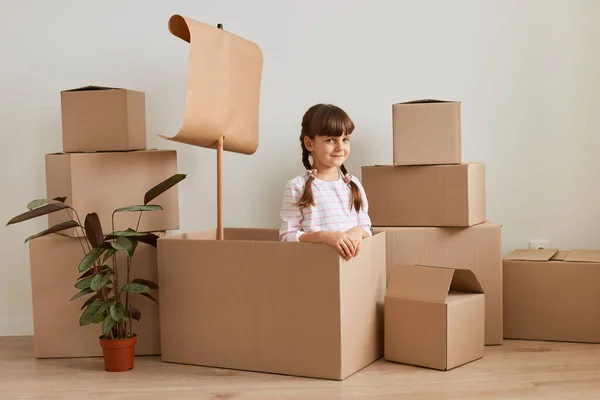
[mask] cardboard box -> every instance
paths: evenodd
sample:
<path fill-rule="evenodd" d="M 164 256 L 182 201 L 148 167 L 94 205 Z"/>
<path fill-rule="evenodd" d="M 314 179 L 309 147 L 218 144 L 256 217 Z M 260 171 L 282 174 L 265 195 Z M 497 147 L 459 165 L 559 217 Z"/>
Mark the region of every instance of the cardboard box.
<path fill-rule="evenodd" d="M 62 139 L 64 152 L 83 152 L 137 150 L 146 149 L 146 129 L 145 92 L 116 88 L 93 86 L 87 86 L 61 92 Z"/>
<path fill-rule="evenodd" d="M 387 266 L 387 277 L 390 278 L 394 265 L 399 264 L 418 264 L 444 267 L 468 269 L 474 272 L 485 293 L 485 345 L 501 345 L 503 341 L 502 256 L 502 225 L 489 222 L 467 228 L 407 227 L 373 227 L 374 232 L 386 232 Z"/>
<path fill-rule="evenodd" d="M 486 200 L 485 163 L 466 163 L 457 165 L 419 166 L 362 166 L 362 181 L 369 203 L 369 213 L 373 226 L 443 226 L 466 227 L 476 225 L 486 220 Z"/>
<path fill-rule="evenodd" d="M 84 255 L 82 248 L 83 239 L 66 237 L 58 234 L 52 234 L 31 240 L 29 244 L 34 334 L 34 354 L 36 358 L 102 357 L 102 350 L 98 337 L 102 335 L 102 324 L 78 325 L 82 312 L 81 308 L 89 296 L 85 296 L 72 301 L 68 300 L 80 290 L 73 286 L 81 274 L 78 270 L 78 266 Z M 140 322 L 134 321 L 133 329 L 138 335 L 138 341 L 135 350 L 136 355 L 160 355 L 160 341 L 159 308 L 155 302 L 140 295 L 133 295 L 130 302 L 141 311 Z M 140 242 L 133 257 L 131 270 L 135 277 L 157 282 L 157 269 L 156 248 Z M 117 262 L 121 275 L 125 274 L 126 261 L 123 253 L 119 251 Z M 159 301 L 158 292 L 152 295 Z"/>
<path fill-rule="evenodd" d="M 46 155 L 46 178 L 47 196 L 51 198 L 63 196 L 67 197 L 66 203 L 77 211 L 82 224 L 87 214 L 93 212 L 98 213 L 104 233 L 112 232 L 112 214 L 115 209 L 126 206 L 143 204 L 145 192 L 162 181 L 177 173 L 177 154 L 175 150 L 143 150 L 145 151 L 119 152 L 80 153 L 68 154 L 63 153 Z M 147 212 L 143 213 L 138 230 L 143 231 L 158 231 L 175 230 L 179 228 L 179 215 L 178 188 L 175 186 L 159 196 L 150 203 L 163 206 L 163 210 Z M 115 230 L 125 230 L 130 227 L 136 228 L 140 212 L 120 212 L 114 214 Z M 49 227 L 75 217 L 72 210 L 56 212 L 48 215 Z M 81 230 L 70 229 L 62 232 L 72 237 L 82 236 Z"/>
<path fill-rule="evenodd" d="M 334 248 L 326 244 L 280 242 L 277 229 L 224 228 L 224 240 L 216 240 L 216 230 L 187 233 L 159 239 L 158 246 L 162 356 L 162 361 L 327 379 L 342 380 L 383 356 L 383 302 L 385 291 L 385 232 L 363 240 L 360 255 L 346 262 Z"/>
<path fill-rule="evenodd" d="M 517 250 L 507 255 L 503 260 L 504 316 L 504 337 L 508 339 L 519 339 L 600 343 L 600 250 L 583 250 L 561 251 L 553 249 Z"/>
<path fill-rule="evenodd" d="M 392 108 L 393 122 L 393 165 L 423 165 L 446 164 L 460 164 L 462 160 L 461 133 L 461 103 L 457 101 L 446 101 L 425 99 L 393 104 Z"/>
<path fill-rule="evenodd" d="M 442 370 L 448 370 L 483 357 L 484 351 L 484 296 L 483 291 L 475 275 L 471 270 L 400 264 L 394 269 L 385 298 L 385 360 Z"/>

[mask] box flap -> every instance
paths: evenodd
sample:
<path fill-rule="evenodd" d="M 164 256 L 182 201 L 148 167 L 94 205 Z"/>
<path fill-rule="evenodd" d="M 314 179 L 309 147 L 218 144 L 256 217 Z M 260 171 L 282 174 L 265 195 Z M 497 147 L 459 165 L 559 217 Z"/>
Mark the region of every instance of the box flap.
<path fill-rule="evenodd" d="M 472 293 L 484 293 L 482 287 L 475 274 L 471 270 L 465 269 L 455 269 L 450 288 L 451 291 L 463 292 Z"/>
<path fill-rule="evenodd" d="M 85 86 L 61 91 L 61 93 L 66 92 L 89 91 L 100 90 L 124 90 L 123 88 L 109 87 L 90 85 L 87 86 Z"/>
<path fill-rule="evenodd" d="M 518 249 L 505 256 L 504 260 L 534 261 L 547 261 L 551 259 L 558 251 L 558 249 Z"/>
<path fill-rule="evenodd" d="M 397 103 L 395 104 L 416 104 L 435 103 L 456 103 L 457 101 L 442 100 L 434 99 L 417 99 L 419 100 L 415 100 Z"/>
<path fill-rule="evenodd" d="M 216 149 L 218 140 L 223 136 L 223 150 L 250 155 L 257 151 L 259 135 L 259 101 L 263 62 L 263 52 L 257 44 L 219 28 L 178 15 L 173 15 L 169 20 L 168 27 L 170 33 L 188 43 L 190 47 L 189 56 L 184 119 L 180 130 L 173 138 L 158 134 L 161 138 L 199 147 Z"/>
<path fill-rule="evenodd" d="M 600 250 L 571 250 L 568 254 L 564 259 L 564 261 L 569 262 L 600 262 Z"/>
<path fill-rule="evenodd" d="M 427 302 L 444 303 L 450 288 L 454 271 L 453 269 L 447 268 L 417 265 L 407 265 L 397 264 L 393 270 L 390 279 L 386 294 L 388 296 L 422 301 Z"/>

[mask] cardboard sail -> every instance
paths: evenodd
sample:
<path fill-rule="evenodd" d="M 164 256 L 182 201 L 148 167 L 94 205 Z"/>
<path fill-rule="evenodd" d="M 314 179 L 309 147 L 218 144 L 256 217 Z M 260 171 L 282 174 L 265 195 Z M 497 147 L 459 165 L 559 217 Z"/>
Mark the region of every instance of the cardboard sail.
<path fill-rule="evenodd" d="M 168 28 L 171 33 L 190 44 L 185 114 L 181 130 L 173 137 L 158 135 L 166 139 L 196 146 L 216 149 L 219 138 L 223 136 L 223 150 L 250 155 L 254 153 L 258 147 L 259 129 L 259 101 L 263 59 L 263 52 L 257 44 L 211 25 L 178 15 L 173 15 L 169 20 Z"/>

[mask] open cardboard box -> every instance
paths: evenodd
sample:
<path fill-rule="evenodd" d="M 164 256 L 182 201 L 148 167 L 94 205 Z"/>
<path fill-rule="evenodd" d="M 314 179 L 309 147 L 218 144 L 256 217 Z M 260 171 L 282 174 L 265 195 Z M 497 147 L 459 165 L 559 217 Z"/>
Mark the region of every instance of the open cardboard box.
<path fill-rule="evenodd" d="M 582 250 L 560 251 L 555 249 L 514 250 L 503 258 L 504 337 L 508 339 L 519 339 L 600 343 L 600 250 Z"/>
<path fill-rule="evenodd" d="M 483 357 L 484 351 L 484 325 L 485 307 L 483 290 L 474 273 L 470 270 L 417 265 L 407 265 L 397 264 L 392 274 L 385 298 L 385 360 L 442 370 L 448 370 Z"/>
<path fill-rule="evenodd" d="M 162 361 L 339 380 L 347 377 L 383 356 L 383 302 L 385 291 L 385 232 L 363 240 L 359 256 L 346 262 L 333 247 L 325 244 L 280 242 L 277 229 L 227 228 L 223 240 L 216 240 L 216 230 L 211 230 L 173 235 L 158 240 L 158 252 L 162 357 Z"/>
<path fill-rule="evenodd" d="M 383 297 L 385 293 L 385 232 L 364 239 L 358 256 L 347 263 L 334 248 L 325 244 L 280 242 L 278 229 L 224 228 L 222 221 L 223 151 L 253 155 L 258 145 L 258 106 L 263 57 L 260 48 L 254 43 L 223 30 L 176 14 L 169 21 L 169 32 L 190 44 L 185 116 L 181 129 L 174 137 L 159 136 L 173 141 L 217 150 L 217 229 L 178 234 L 158 240 L 162 361 L 340 380 L 345 378 L 383 356 Z"/>

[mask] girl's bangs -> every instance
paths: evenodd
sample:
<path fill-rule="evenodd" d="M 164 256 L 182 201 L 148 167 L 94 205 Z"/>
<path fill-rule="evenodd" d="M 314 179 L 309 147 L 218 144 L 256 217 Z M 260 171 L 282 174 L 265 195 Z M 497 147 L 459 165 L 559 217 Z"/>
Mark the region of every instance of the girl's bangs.
<path fill-rule="evenodd" d="M 352 121 L 346 113 L 340 109 L 333 108 L 326 111 L 321 118 L 315 118 L 315 120 L 320 122 L 319 126 L 315 127 L 318 136 L 328 136 L 339 137 L 344 134 L 349 135 L 354 131 L 354 125 Z"/>

